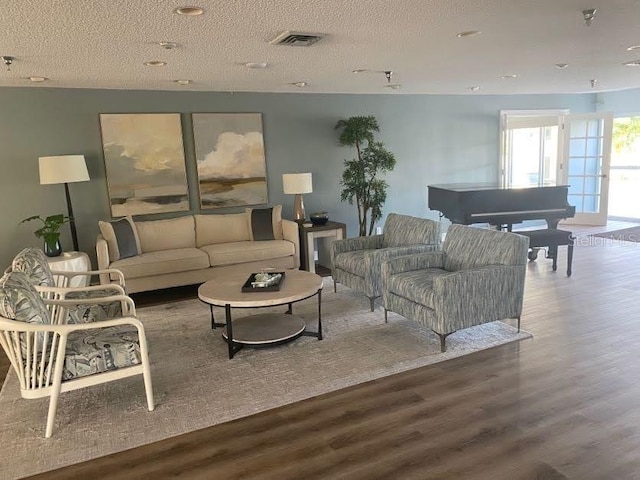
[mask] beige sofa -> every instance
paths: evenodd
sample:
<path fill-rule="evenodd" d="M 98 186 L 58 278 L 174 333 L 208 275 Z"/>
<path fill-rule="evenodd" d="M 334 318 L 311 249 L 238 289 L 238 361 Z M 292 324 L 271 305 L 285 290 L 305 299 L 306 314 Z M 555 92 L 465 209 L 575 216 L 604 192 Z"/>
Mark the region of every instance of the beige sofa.
<path fill-rule="evenodd" d="M 123 272 L 128 293 L 201 283 L 210 279 L 214 271 L 243 269 L 248 274 L 261 268 L 292 269 L 299 267 L 299 236 L 297 223 L 279 218 L 280 208 L 273 210 L 273 240 L 254 240 L 251 219 L 251 208 L 244 213 L 232 214 L 191 215 L 165 220 L 135 222 L 129 218 L 135 234 L 138 254 L 130 257 L 117 259 L 118 252 L 115 238 L 104 238 L 110 236 L 103 228 L 109 222 L 101 222 L 101 234 L 97 237 L 96 250 L 99 269 L 114 268 Z M 103 285 L 112 282 L 108 275 L 102 275 L 100 280 Z"/>

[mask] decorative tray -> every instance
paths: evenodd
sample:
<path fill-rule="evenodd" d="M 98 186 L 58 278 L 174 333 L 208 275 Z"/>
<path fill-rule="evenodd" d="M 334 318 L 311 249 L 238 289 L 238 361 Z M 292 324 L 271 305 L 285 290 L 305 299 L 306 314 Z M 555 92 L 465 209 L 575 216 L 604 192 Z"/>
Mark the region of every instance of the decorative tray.
<path fill-rule="evenodd" d="M 242 287 L 242 292 L 256 292 L 275 291 L 279 291 L 285 276 L 285 272 L 261 272 L 259 273 L 252 273 Z"/>

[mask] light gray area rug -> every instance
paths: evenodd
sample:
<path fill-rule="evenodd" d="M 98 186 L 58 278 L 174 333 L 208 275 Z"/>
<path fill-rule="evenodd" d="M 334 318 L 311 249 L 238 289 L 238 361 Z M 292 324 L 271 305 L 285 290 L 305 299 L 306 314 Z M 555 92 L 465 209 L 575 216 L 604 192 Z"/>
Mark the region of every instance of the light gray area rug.
<path fill-rule="evenodd" d="M 390 314 L 386 325 L 381 307 L 370 313 L 367 298 L 339 284 L 337 295 L 328 277 L 322 296 L 324 340 L 302 337 L 286 345 L 264 349 L 242 349 L 232 360 L 228 360 L 226 343 L 221 339 L 221 329 L 210 330 L 209 307 L 198 300 L 189 300 L 139 309 L 138 316 L 145 325 L 149 344 L 156 408 L 153 412 L 147 412 L 142 377 L 134 377 L 61 395 L 52 439 L 43 438 L 49 399 L 26 400 L 21 398 L 15 374 L 11 371 L 0 394 L 0 479 L 16 478 L 65 466 L 235 419 L 367 381 L 468 354 L 502 344 L 532 337 L 502 322 L 494 322 L 455 333 L 447 338 L 448 352 L 440 353 L 438 336 L 396 314 Z M 316 331 L 317 301 L 313 298 L 294 305 L 294 313 L 306 319 L 310 329 Z M 256 314 L 256 310 L 233 310 L 234 316 Z M 216 308 L 217 321 L 224 321 L 224 311 Z M 282 311 L 283 307 L 262 310 Z"/>

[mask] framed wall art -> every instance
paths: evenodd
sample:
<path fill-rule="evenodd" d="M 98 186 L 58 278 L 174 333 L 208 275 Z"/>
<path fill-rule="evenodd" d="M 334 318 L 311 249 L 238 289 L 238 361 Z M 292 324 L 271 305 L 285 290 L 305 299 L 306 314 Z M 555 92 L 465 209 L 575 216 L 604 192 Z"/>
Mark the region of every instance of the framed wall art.
<path fill-rule="evenodd" d="M 111 213 L 113 217 L 183 211 L 189 211 L 189 201 L 180 113 L 166 114 L 100 114 L 100 120 L 106 175 Z"/>
<path fill-rule="evenodd" d="M 258 113 L 193 113 L 192 118 L 193 130 L 198 179 L 200 205 L 202 209 L 208 209 L 263 204 L 268 202 L 266 167 L 262 125 L 262 115 Z"/>

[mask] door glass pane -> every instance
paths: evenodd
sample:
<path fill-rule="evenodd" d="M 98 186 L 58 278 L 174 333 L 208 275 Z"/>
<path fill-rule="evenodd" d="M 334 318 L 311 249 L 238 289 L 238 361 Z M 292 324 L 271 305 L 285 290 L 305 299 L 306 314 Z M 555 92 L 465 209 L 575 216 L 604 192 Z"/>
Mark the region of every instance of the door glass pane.
<path fill-rule="evenodd" d="M 584 173 L 585 169 L 585 159 L 582 157 L 570 157 L 568 161 L 568 172 L 569 176 L 576 175 L 580 175 Z"/>
<path fill-rule="evenodd" d="M 588 175 L 599 175 L 600 173 L 600 164 L 601 166 L 600 158 L 593 157 L 589 157 L 585 159 L 586 161 L 585 173 Z"/>
<path fill-rule="evenodd" d="M 569 176 L 568 180 L 569 182 L 569 194 L 580 194 L 584 192 L 584 177 Z"/>
<path fill-rule="evenodd" d="M 586 139 L 582 138 L 572 138 L 570 141 L 570 145 L 569 156 L 584 156 L 586 152 Z"/>
<path fill-rule="evenodd" d="M 587 121 L 588 125 L 587 136 L 590 137 L 600 137 L 601 135 L 601 129 L 600 125 L 601 121 L 598 119 L 592 119 Z"/>
<path fill-rule="evenodd" d="M 599 210 L 599 196 L 593 195 L 585 195 L 584 198 L 582 212 L 587 213 L 597 213 Z"/>
<path fill-rule="evenodd" d="M 592 194 L 600 194 L 600 181 L 599 177 L 593 176 L 585 177 L 584 180 L 585 192 Z"/>
<path fill-rule="evenodd" d="M 576 119 L 571 122 L 571 137 L 587 137 L 587 120 L 582 120 Z"/>
<path fill-rule="evenodd" d="M 576 208 L 576 212 L 581 212 L 583 211 L 583 207 L 582 202 L 583 198 L 582 195 L 573 195 L 569 194 L 568 197 L 568 202 L 571 206 L 575 206 Z"/>
<path fill-rule="evenodd" d="M 586 140 L 586 155 L 589 156 L 597 156 L 601 155 L 600 148 L 600 146 L 601 142 L 599 138 L 590 138 Z"/>

